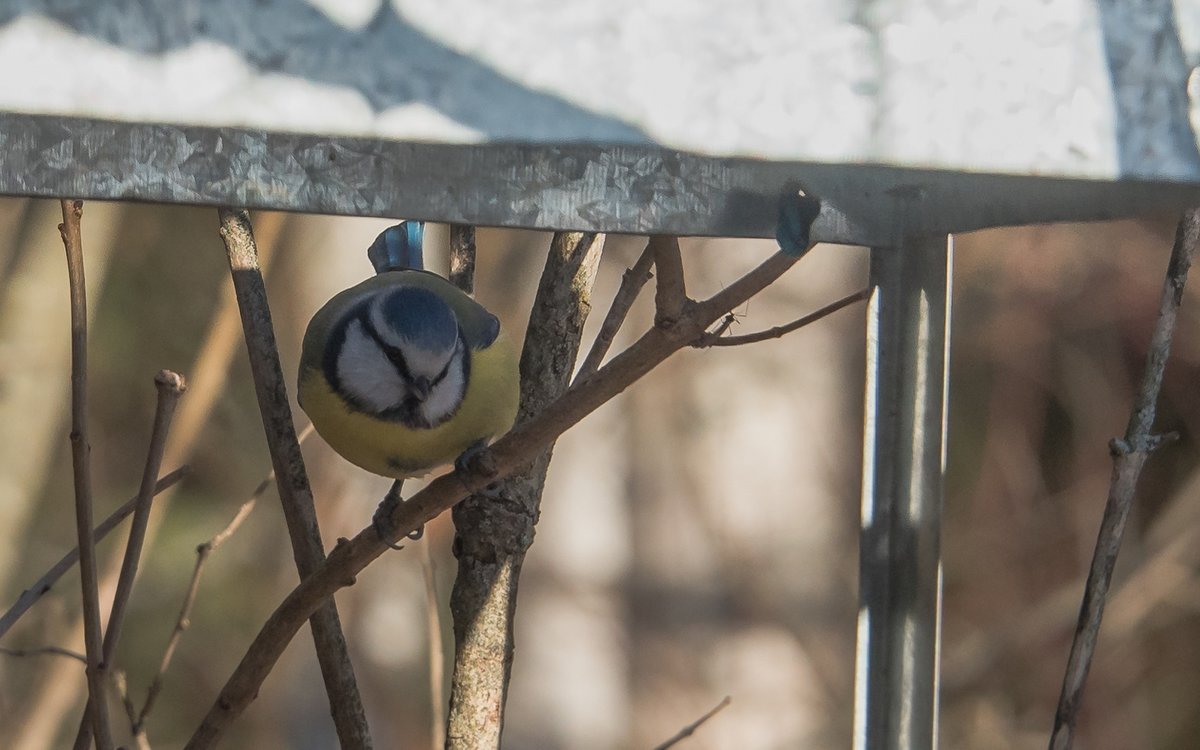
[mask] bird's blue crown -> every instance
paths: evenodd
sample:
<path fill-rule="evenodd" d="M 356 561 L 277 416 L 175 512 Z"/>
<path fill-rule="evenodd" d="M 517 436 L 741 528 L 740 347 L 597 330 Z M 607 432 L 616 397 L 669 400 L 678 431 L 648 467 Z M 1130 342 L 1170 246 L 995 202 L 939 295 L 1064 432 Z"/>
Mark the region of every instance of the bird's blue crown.
<path fill-rule="evenodd" d="M 382 302 L 381 316 L 395 334 L 417 347 L 431 351 L 450 350 L 456 345 L 459 334 L 458 322 L 451 308 L 436 294 L 424 288 L 407 286 L 392 290 Z"/>

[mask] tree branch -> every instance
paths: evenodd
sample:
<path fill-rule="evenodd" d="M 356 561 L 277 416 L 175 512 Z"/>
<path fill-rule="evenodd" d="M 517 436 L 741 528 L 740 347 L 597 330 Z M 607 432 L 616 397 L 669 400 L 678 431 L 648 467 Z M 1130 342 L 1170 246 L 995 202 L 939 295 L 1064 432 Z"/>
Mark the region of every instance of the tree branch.
<path fill-rule="evenodd" d="M 1049 744 L 1050 750 L 1067 750 L 1071 748 L 1085 681 L 1094 655 L 1105 604 L 1122 538 L 1140 474 L 1149 453 L 1163 443 L 1162 436 L 1152 434 L 1156 406 L 1187 275 L 1200 239 L 1200 209 L 1192 209 L 1184 215 L 1177 229 L 1161 297 L 1158 316 L 1150 342 L 1144 374 L 1124 437 L 1112 441 L 1113 470 L 1111 483 L 1082 601 Z"/>
<path fill-rule="evenodd" d="M 50 590 L 53 586 L 79 559 L 79 548 L 75 547 L 65 555 L 41 577 L 22 592 L 15 602 L 0 618 L 0 637 L 4 636 L 28 609 Z M 93 530 L 92 539 L 97 542 L 103 539 L 126 517 L 133 512 L 138 500 L 135 496 L 112 513 Z M 190 472 L 190 467 L 185 465 L 160 478 L 154 488 L 154 494 L 158 495 L 173 486 Z"/>
<path fill-rule="evenodd" d="M 545 478 L 554 443 L 550 441 L 530 464 L 483 495 L 473 495 L 452 509 L 456 530 L 454 550 L 459 566 L 450 601 L 456 643 L 446 750 L 499 748 L 514 647 L 513 625 L 520 571 L 536 525 Z M 554 236 L 530 316 L 521 358 L 521 392 L 517 425 L 523 424 L 554 402 L 568 387 L 585 322 L 590 310 L 590 295 L 602 250 L 603 235 L 562 231 Z"/>
<path fill-rule="evenodd" d="M 95 546 L 91 531 L 93 527 L 93 506 L 90 470 L 90 447 L 87 434 L 87 326 L 86 293 L 81 234 L 82 201 L 63 199 L 61 203 L 63 222 L 59 228 L 66 252 L 70 295 L 70 312 L 72 332 L 72 426 L 70 437 L 72 448 L 77 536 L 80 560 L 84 637 L 88 664 L 87 675 L 95 740 L 98 750 L 110 750 L 113 746 L 107 712 L 105 663 L 103 659 Z"/>
<path fill-rule="evenodd" d="M 302 579 L 311 575 L 324 561 L 324 554 L 311 491 L 293 423 L 272 324 L 270 311 L 249 218 L 245 211 L 223 208 L 219 212 L 221 236 L 225 244 L 246 339 L 252 373 L 269 450 L 277 477 L 280 497 L 297 568 Z M 318 658 L 338 736 L 343 748 L 371 748 L 370 735 L 335 603 L 329 599 L 312 614 L 312 630 Z"/>
<path fill-rule="evenodd" d="M 398 540 L 462 500 L 470 487 L 480 489 L 497 477 L 505 477 L 531 462 L 554 439 L 670 356 L 693 341 L 726 312 L 765 288 L 800 259 L 777 253 L 714 297 L 687 308 L 682 318 L 667 330 L 655 326 L 586 381 L 576 384 L 538 416 L 517 427 L 488 449 L 495 476 L 486 477 L 459 470 L 439 477 L 394 510 L 387 524 Z M 338 589 L 352 584 L 357 573 L 389 549 L 371 524 L 349 540 L 341 539 L 323 564 L 292 591 L 264 624 L 186 747 L 190 750 L 212 747 L 231 721 L 246 708 L 286 646 L 308 616 Z"/>
<path fill-rule="evenodd" d="M 652 277 L 651 268 L 654 262 L 654 257 L 648 244 L 632 267 L 626 270 L 607 314 L 588 354 L 578 371 L 573 382 L 577 383 L 593 374 L 601 365 L 640 291 Z"/>
<path fill-rule="evenodd" d="M 126 610 L 136 578 L 154 492 L 155 479 L 160 469 L 172 418 L 179 399 L 186 388 L 184 377 L 168 370 L 161 370 L 156 377 L 157 403 L 148 452 L 128 538 L 102 648 L 103 661 L 110 665 L 121 633 Z M 90 745 L 88 714 L 91 710 L 85 710 L 85 715 L 80 723 L 74 745 L 76 750 L 86 750 Z"/>
<path fill-rule="evenodd" d="M 721 347 L 737 346 L 775 339 L 818 321 L 854 303 L 865 300 L 870 296 L 870 288 L 865 288 L 844 297 L 794 321 L 782 326 L 778 326 L 755 333 L 737 336 L 722 336 L 729 326 L 723 326 L 715 331 L 707 332 L 691 345 L 696 348 Z"/>

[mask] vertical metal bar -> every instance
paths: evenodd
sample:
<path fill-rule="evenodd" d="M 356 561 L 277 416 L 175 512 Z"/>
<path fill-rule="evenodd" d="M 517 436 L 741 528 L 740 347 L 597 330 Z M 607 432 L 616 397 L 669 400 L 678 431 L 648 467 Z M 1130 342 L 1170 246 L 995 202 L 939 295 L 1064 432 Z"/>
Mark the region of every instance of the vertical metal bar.
<path fill-rule="evenodd" d="M 931 750 L 937 746 L 938 683 L 941 600 L 940 528 L 945 451 L 946 388 L 951 242 L 949 237 L 905 237 L 895 247 L 871 249 L 870 262 L 871 295 L 868 313 L 868 342 L 860 568 L 860 602 L 856 664 L 855 750 Z"/>

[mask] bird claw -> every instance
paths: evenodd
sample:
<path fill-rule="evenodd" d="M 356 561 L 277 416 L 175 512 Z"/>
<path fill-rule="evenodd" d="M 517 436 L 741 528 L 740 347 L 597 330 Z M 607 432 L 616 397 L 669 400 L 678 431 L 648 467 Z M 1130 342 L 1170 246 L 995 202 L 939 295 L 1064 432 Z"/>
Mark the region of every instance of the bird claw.
<path fill-rule="evenodd" d="M 486 494 L 495 486 L 492 482 L 483 488 L 479 488 L 473 480 L 479 479 L 488 480 L 496 475 L 497 470 L 488 448 L 486 441 L 480 440 L 468 447 L 454 462 L 455 472 L 463 486 L 472 494 Z"/>
<path fill-rule="evenodd" d="M 496 471 L 494 464 L 487 450 L 487 442 L 482 439 L 473 443 L 454 460 L 455 471 L 465 474 L 476 475 L 487 478 L 494 475 Z"/>
<path fill-rule="evenodd" d="M 401 550 L 405 547 L 390 541 L 396 534 L 396 530 L 390 520 L 393 513 L 403 501 L 401 494 L 402 480 L 396 480 L 377 508 L 372 518 L 372 526 L 381 542 L 391 549 L 396 550 Z M 405 536 L 416 541 L 423 536 L 424 524 Z"/>
<path fill-rule="evenodd" d="M 378 510 L 372 519 L 372 526 L 375 531 L 377 536 L 382 543 L 391 549 L 398 551 L 404 549 L 404 545 L 400 545 L 389 541 L 389 537 L 391 536 L 387 521 L 382 518 Z"/>

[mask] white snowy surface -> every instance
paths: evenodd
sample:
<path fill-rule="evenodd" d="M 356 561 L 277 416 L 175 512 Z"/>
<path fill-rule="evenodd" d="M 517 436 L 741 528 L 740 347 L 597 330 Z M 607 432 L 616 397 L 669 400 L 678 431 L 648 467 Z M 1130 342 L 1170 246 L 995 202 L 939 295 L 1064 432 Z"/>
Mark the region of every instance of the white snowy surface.
<path fill-rule="evenodd" d="M 21 73 L 0 78 L 0 110 L 180 124 L 224 125 L 320 134 L 453 143 L 493 141 L 651 143 L 706 155 L 831 162 L 866 162 L 1029 174 L 1112 178 L 1119 174 L 1114 96 L 1096 4 L 1082 0 L 885 0 L 859 11 L 857 3 L 814 0 L 725 0 L 645 3 L 639 0 L 557 3 L 540 0 L 352 0 L 272 0 L 248 5 L 227 0 L 176 9 L 145 1 L 63 11 L 48 2 L 0 2 L 0 66 Z M 1178 0 L 1175 17 L 1189 65 L 1196 60 L 1198 2 Z"/>

